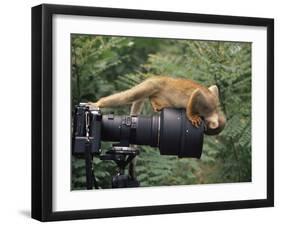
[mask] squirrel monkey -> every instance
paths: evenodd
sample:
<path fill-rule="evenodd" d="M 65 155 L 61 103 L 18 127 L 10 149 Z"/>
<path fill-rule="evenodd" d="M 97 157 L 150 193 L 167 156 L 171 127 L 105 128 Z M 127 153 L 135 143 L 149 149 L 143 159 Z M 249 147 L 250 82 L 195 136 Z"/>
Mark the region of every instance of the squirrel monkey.
<path fill-rule="evenodd" d="M 153 76 L 128 90 L 111 95 L 100 99 L 94 103 L 90 102 L 89 104 L 99 108 L 119 106 L 130 104 L 132 104 L 131 111 L 131 115 L 136 115 L 140 114 L 145 98 L 149 98 L 154 111 L 161 111 L 164 107 L 185 108 L 186 110 L 186 116 L 195 127 L 199 126 L 203 118 L 205 122 L 205 134 L 210 135 L 215 135 L 221 132 L 225 126 L 226 120 L 224 114 L 219 109 L 219 93 L 217 85 L 213 85 L 208 88 L 191 80 L 180 78 L 175 78 L 164 76 Z"/>

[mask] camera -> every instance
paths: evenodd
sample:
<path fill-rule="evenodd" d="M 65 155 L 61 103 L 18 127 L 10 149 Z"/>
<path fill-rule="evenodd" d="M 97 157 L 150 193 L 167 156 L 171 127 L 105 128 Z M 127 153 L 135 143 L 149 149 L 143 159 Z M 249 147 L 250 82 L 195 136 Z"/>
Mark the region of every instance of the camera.
<path fill-rule="evenodd" d="M 160 155 L 174 155 L 180 158 L 187 157 L 200 158 L 202 153 L 204 130 L 204 122 L 198 128 L 194 127 L 186 117 L 185 109 L 165 108 L 158 114 L 150 116 L 119 115 L 111 114 L 103 115 L 100 109 L 96 108 L 92 108 L 86 104 L 81 103 L 75 107 L 73 122 L 72 155 L 85 158 L 86 164 L 87 184 L 93 177 L 93 167 L 91 161 L 93 157 L 97 157 L 103 160 L 111 160 L 115 161 L 118 167 L 118 174 L 112 178 L 112 187 L 119 187 L 138 186 L 136 179 L 132 181 L 124 172 L 125 167 L 130 163 L 135 156 L 139 154 L 139 150 L 133 145 L 147 145 L 159 148 Z M 106 141 L 119 142 L 112 146 L 112 148 L 104 153 L 101 150 L 101 141 Z M 90 188 L 95 181 L 93 179 L 93 183 L 86 186 Z"/>

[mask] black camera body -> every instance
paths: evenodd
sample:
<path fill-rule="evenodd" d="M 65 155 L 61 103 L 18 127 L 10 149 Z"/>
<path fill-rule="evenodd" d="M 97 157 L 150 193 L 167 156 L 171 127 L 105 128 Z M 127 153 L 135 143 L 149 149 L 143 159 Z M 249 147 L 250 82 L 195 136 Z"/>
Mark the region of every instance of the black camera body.
<path fill-rule="evenodd" d="M 95 156 L 103 160 L 111 160 L 115 161 L 118 167 L 117 173 L 112 180 L 112 187 L 135 187 L 139 185 L 137 180 L 124 174 L 125 168 L 140 151 L 131 144 L 142 145 L 148 145 L 152 147 L 158 147 L 161 155 L 175 155 L 180 158 L 185 157 L 200 158 L 202 153 L 204 130 L 204 122 L 198 128 L 194 127 L 186 117 L 185 109 L 165 108 L 157 115 L 148 116 L 138 115 L 140 116 L 117 115 L 111 114 L 105 115 L 97 108 L 91 108 L 86 104 L 81 103 L 75 107 L 75 111 L 73 121 L 72 155 L 85 158 L 86 164 L 87 189 L 91 189 L 93 182 L 97 189 L 93 172 L 92 158 Z M 109 150 L 104 153 L 100 150 L 101 145 L 101 141 L 109 141 L 118 142 Z"/>
<path fill-rule="evenodd" d="M 72 154 L 78 156 L 84 156 L 86 148 L 86 144 L 90 146 L 90 152 L 95 155 L 97 155 L 100 153 L 101 131 L 101 123 L 102 115 L 99 109 L 90 110 L 89 106 L 85 104 L 81 104 L 77 106 L 76 105 L 73 123 L 73 127 L 72 148 Z"/>

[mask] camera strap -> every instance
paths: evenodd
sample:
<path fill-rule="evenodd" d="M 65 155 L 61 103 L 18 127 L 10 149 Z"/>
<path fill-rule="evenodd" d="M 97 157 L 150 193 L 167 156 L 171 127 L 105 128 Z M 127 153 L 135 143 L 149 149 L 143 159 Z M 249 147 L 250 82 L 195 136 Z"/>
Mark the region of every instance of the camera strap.
<path fill-rule="evenodd" d="M 95 177 L 94 170 L 93 161 L 93 157 L 91 151 L 90 132 L 90 114 L 87 110 L 85 113 L 86 129 L 86 135 L 85 154 L 85 161 L 86 179 L 86 186 L 88 190 L 92 189 L 94 184 L 95 189 L 98 189 L 98 185 Z"/>

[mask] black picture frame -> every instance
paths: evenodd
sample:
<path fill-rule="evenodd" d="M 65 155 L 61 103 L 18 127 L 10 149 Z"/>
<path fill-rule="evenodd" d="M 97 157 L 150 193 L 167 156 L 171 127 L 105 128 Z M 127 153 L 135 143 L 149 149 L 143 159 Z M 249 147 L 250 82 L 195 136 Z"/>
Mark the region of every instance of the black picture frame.
<path fill-rule="evenodd" d="M 71 220 L 74 219 L 97 218 L 129 216 L 139 215 L 160 214 L 201 211 L 220 210 L 250 208 L 265 207 L 274 206 L 274 19 L 230 16 L 196 14 L 170 12 L 135 10 L 129 9 L 105 8 L 76 6 L 56 5 L 43 4 L 32 8 L 32 218 L 42 221 Z M 175 204 L 155 206 L 150 206 L 123 208 L 97 209 L 93 210 L 79 210 L 56 212 L 52 210 L 52 114 L 53 107 L 52 102 L 53 95 L 52 90 L 52 19 L 54 14 L 92 16 L 119 18 L 173 21 L 235 25 L 260 26 L 267 28 L 267 140 L 267 198 L 265 199 L 234 201 L 187 204 Z"/>

